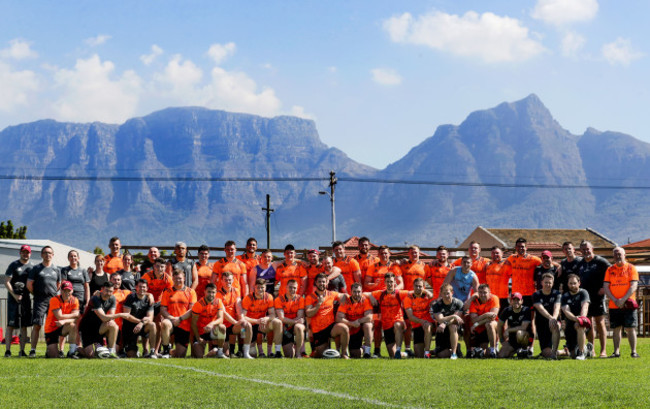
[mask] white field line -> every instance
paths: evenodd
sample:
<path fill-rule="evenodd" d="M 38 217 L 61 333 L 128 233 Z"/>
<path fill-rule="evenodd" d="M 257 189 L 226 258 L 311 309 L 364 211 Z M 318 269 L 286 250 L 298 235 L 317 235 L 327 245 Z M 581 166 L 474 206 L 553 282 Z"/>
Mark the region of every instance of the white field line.
<path fill-rule="evenodd" d="M 290 389 L 324 395 L 344 399 L 363 402 L 367 404 L 378 406 L 413 409 L 418 409 L 417 407 L 407 406 L 399 404 L 394 404 L 374 399 L 370 399 L 337 392 L 328 391 L 323 389 L 312 388 L 280 382 L 275 382 L 254 378 L 250 378 L 200 369 L 194 367 L 159 363 L 148 360 L 130 360 L 127 362 L 134 362 L 183 370 L 191 371 L 218 377 L 261 384 L 278 387 L 282 387 Z"/>

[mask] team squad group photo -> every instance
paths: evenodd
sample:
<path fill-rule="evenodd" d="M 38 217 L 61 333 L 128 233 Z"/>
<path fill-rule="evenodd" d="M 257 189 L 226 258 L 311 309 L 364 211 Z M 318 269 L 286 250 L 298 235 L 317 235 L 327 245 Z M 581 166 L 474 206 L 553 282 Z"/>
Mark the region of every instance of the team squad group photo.
<path fill-rule="evenodd" d="M 491 247 L 489 257 L 482 257 L 480 242 L 470 242 L 465 255 L 453 260 L 447 247 L 439 246 L 433 259 L 424 261 L 419 247 L 413 244 L 403 256 L 392 255 L 389 246 L 374 247 L 364 236 L 351 256 L 343 242 L 334 242 L 330 250 L 297 250 L 289 243 L 279 259 L 270 250 L 258 251 L 257 240 L 249 237 L 242 252 L 232 240 L 217 250 L 226 256 L 215 258 L 206 244 L 197 248 L 195 257 L 190 257 L 186 243 L 176 242 L 171 257 L 163 258 L 158 248 L 152 247 L 137 266 L 132 255 L 124 251 L 118 236 L 109 240 L 109 255 L 97 255 L 92 266 L 81 266 L 78 251 L 68 252 L 69 266 L 53 265 L 54 249 L 46 245 L 37 256 L 27 244 L 20 248 L 19 258 L 7 267 L 5 281 L 8 294 L 5 357 L 36 357 L 43 332 L 46 358 L 207 358 L 226 359 L 293 358 L 390 359 L 423 358 L 455 359 L 498 358 L 538 359 L 639 358 L 636 348 L 638 319 L 636 295 L 639 276 L 636 267 L 627 261 L 624 248 L 614 247 L 611 262 L 595 253 L 591 242 L 563 243 L 564 259 L 556 260 L 548 249 L 531 255 L 524 237 L 517 239 L 513 250 Z M 11 337 L 18 334 L 20 344 L 12 351 Z M 614 350 L 606 350 L 610 330 Z M 629 345 L 620 346 L 625 336 Z"/>

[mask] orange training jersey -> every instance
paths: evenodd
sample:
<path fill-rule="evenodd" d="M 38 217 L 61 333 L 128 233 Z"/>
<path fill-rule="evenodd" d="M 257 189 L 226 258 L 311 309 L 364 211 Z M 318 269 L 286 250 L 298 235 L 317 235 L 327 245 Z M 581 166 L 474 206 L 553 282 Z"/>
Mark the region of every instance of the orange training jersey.
<path fill-rule="evenodd" d="M 203 334 L 205 326 L 214 321 L 218 318 L 218 312 L 224 310 L 224 305 L 221 299 L 215 298 L 212 303 L 208 303 L 205 298 L 201 298 L 200 300 L 193 305 L 192 310 L 193 315 L 198 315 L 197 327 L 199 334 Z"/>
<path fill-rule="evenodd" d="M 630 287 L 632 281 L 638 281 L 639 277 L 638 272 L 635 266 L 625 261 L 625 264 L 621 267 L 614 264 L 608 268 L 605 275 L 604 282 L 608 282 L 610 291 L 614 297 L 621 298 L 626 294 Z M 609 309 L 618 309 L 618 306 L 610 299 L 609 304 Z M 636 299 L 636 294 L 632 292 L 631 299 Z"/>
<path fill-rule="evenodd" d="M 53 312 L 58 309 L 60 309 L 61 314 L 71 314 L 75 310 L 79 310 L 79 302 L 77 298 L 71 295 L 67 303 L 64 301 L 61 295 L 58 295 L 51 298 L 49 304 L 49 309 L 48 311 L 44 329 L 44 332 L 47 333 L 53 332 L 59 328 L 56 324 L 57 320 Z"/>
<path fill-rule="evenodd" d="M 285 318 L 296 319 L 299 311 L 305 309 L 305 303 L 304 298 L 297 295 L 294 299 L 289 299 L 287 294 L 277 297 L 274 301 L 275 310 L 282 310 Z"/>
<path fill-rule="evenodd" d="M 486 282 L 490 288 L 492 294 L 497 296 L 499 298 L 508 298 L 509 292 L 508 284 L 510 279 L 510 274 L 511 270 L 505 266 L 505 260 L 503 260 L 499 263 L 492 261 L 489 263 L 486 269 Z"/>
<path fill-rule="evenodd" d="M 381 313 L 382 329 L 386 330 L 392 328 L 395 322 L 404 320 L 401 301 L 407 296 L 409 292 L 403 290 L 388 294 L 385 289 L 384 291 L 373 291 L 371 294 L 377 301 L 379 305 Z"/>
<path fill-rule="evenodd" d="M 376 257 L 370 254 L 363 255 L 360 253 L 353 257 L 359 265 L 361 276 L 362 283 L 364 282 L 369 266 L 377 261 L 378 261 L 378 257 Z"/>
<path fill-rule="evenodd" d="M 476 260 L 472 259 L 471 270 L 476 274 L 480 284 L 486 283 L 486 268 L 490 261 L 489 259 L 479 256 Z M 462 258 L 459 258 L 452 263 L 453 266 L 461 266 L 462 262 Z"/>
<path fill-rule="evenodd" d="M 253 319 L 259 319 L 267 316 L 269 309 L 274 308 L 273 298 L 270 294 L 265 292 L 261 298 L 257 298 L 254 293 L 249 294 L 244 297 L 242 301 L 242 309 L 246 311 L 246 316 Z"/>
<path fill-rule="evenodd" d="M 196 292 L 192 289 L 186 286 L 181 289 L 174 289 L 176 288 L 166 289 L 163 293 L 161 299 L 161 305 L 166 307 L 169 314 L 175 317 L 180 317 L 192 308 L 193 304 L 197 302 Z M 189 332 L 191 326 L 189 318 L 182 321 L 177 327 Z"/>
<path fill-rule="evenodd" d="M 152 294 L 156 302 L 160 302 L 162 294 L 165 289 L 172 289 L 173 285 L 172 277 L 164 273 L 160 278 L 156 278 L 153 271 L 149 271 L 151 272 L 146 273 L 142 278 L 146 280 L 148 284 L 148 292 Z"/>
<path fill-rule="evenodd" d="M 306 269 L 307 277 L 307 286 L 303 294 L 309 294 L 314 291 L 314 285 L 315 277 L 320 273 L 324 273 L 324 266 L 321 264 L 317 265 L 311 265 Z"/>
<path fill-rule="evenodd" d="M 242 290 L 246 287 L 244 280 L 247 274 L 246 264 L 238 259 L 236 258 L 232 261 L 228 261 L 225 257 L 213 264 L 213 271 L 217 276 L 219 281 L 221 282 L 222 274 L 225 271 L 230 271 L 233 275 L 233 287 L 237 288 L 242 294 L 246 292 Z"/>
<path fill-rule="evenodd" d="M 404 264 L 400 265 L 400 267 L 404 284 L 404 289 L 409 291 L 413 291 L 413 282 L 418 278 L 426 279 L 428 274 L 428 267 L 423 261 L 419 260 L 414 263 L 408 262 Z"/>
<path fill-rule="evenodd" d="M 324 291 L 325 298 L 316 314 L 310 318 L 310 325 L 313 333 L 319 332 L 325 329 L 335 322 L 334 309 L 334 302 L 339 300 L 340 293 L 332 291 Z M 305 307 L 313 306 L 318 303 L 318 296 L 315 291 L 306 297 L 305 302 Z"/>
<path fill-rule="evenodd" d="M 369 286 L 363 290 L 374 291 L 381 291 L 386 290 L 385 280 L 384 277 L 386 273 L 391 272 L 395 274 L 396 278 L 402 274 L 400 267 L 390 260 L 387 265 L 380 264 L 382 263 L 378 259 L 375 263 L 370 265 L 368 269 L 367 276 L 370 277 L 373 284 Z"/>
<path fill-rule="evenodd" d="M 444 281 L 448 273 L 452 266 L 439 265 L 437 264 L 429 266 L 429 274 L 428 281 L 432 287 L 433 293 L 433 298 L 435 299 L 439 298 L 440 294 L 440 288 Z"/>
<path fill-rule="evenodd" d="M 207 284 L 211 282 L 213 265 L 209 263 L 205 265 L 201 265 L 197 262 L 195 265 L 197 270 L 198 279 L 198 283 L 195 289 L 197 294 L 197 298 L 202 299 L 205 295 L 205 288 Z"/>
<path fill-rule="evenodd" d="M 285 262 L 279 265 L 276 269 L 276 282 L 279 282 L 280 284 L 278 295 L 282 295 L 286 294 L 288 281 L 292 279 L 296 280 L 298 287 L 298 294 L 302 294 L 302 279 L 308 275 L 301 263 L 293 261 L 295 262 L 289 266 Z"/>
<path fill-rule="evenodd" d="M 480 316 L 490 311 L 491 309 L 495 308 L 498 310 L 500 306 L 499 298 L 495 295 L 491 294 L 490 297 L 486 303 L 480 303 L 479 297 L 474 298 L 470 306 L 469 313 L 474 313 Z M 485 326 L 480 326 L 474 330 L 479 333 L 485 330 Z M 493 319 L 498 321 L 498 315 Z"/>
<path fill-rule="evenodd" d="M 240 255 L 236 256 L 236 258 L 244 263 L 246 267 L 247 273 L 249 272 L 255 267 L 259 264 L 259 260 L 257 256 L 249 257 L 248 253 L 245 253 Z"/>
<path fill-rule="evenodd" d="M 417 318 L 425 320 L 429 322 L 434 322 L 430 314 L 429 309 L 431 303 L 434 299 L 427 296 L 423 293 L 421 297 L 416 297 L 414 293 L 410 292 L 403 300 L 404 309 L 412 309 L 413 315 Z M 421 324 L 419 323 L 412 322 L 412 327 L 415 328 L 421 327 Z"/>
<path fill-rule="evenodd" d="M 347 256 L 342 260 L 335 260 L 334 266 L 340 269 L 345 281 L 346 285 L 346 291 L 349 295 L 351 292 L 351 287 L 355 280 L 354 276 L 354 272 L 360 271 L 360 267 L 358 262 L 352 257 Z"/>
<path fill-rule="evenodd" d="M 109 254 L 104 257 L 105 263 L 103 267 L 103 271 L 109 275 L 113 273 L 124 269 L 122 255 L 117 256 L 113 256 Z"/>
<path fill-rule="evenodd" d="M 224 306 L 224 311 L 228 314 L 235 320 L 239 319 L 237 312 L 237 304 L 240 299 L 240 294 L 238 290 L 233 287 L 228 291 L 223 287 L 217 290 L 217 296 L 222 302 Z M 224 325 L 228 328 L 233 325 L 230 321 L 226 320 L 224 314 Z"/>
<path fill-rule="evenodd" d="M 116 308 L 115 313 L 123 313 L 123 305 L 125 300 L 130 293 L 131 295 L 131 291 L 127 290 L 118 289 L 113 291 L 113 295 L 116 300 Z M 121 318 L 116 318 L 115 321 L 119 328 L 122 329 L 123 319 Z"/>
<path fill-rule="evenodd" d="M 346 320 L 351 321 L 355 321 L 359 319 L 364 317 L 366 312 L 368 311 L 372 312 L 372 306 L 370 300 L 365 296 L 363 294 L 361 300 L 357 302 L 353 302 L 352 297 L 348 298 L 346 302 L 338 308 L 338 313 L 343 313 Z M 361 326 L 356 328 L 349 328 L 350 334 L 351 335 L 355 334 L 361 330 Z"/>
<path fill-rule="evenodd" d="M 527 254 L 523 257 L 515 254 L 508 257 L 506 261 L 506 266 L 509 266 L 512 282 L 512 293 L 517 292 L 521 293 L 524 296 L 531 296 L 536 290 L 535 286 L 534 273 L 535 267 L 541 264 L 541 258 Z"/>

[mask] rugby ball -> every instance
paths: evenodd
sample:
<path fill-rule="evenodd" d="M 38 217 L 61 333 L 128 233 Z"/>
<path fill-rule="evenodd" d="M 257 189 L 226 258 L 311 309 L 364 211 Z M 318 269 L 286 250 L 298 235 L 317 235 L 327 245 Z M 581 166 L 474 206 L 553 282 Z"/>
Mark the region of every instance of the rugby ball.
<path fill-rule="evenodd" d="M 331 359 L 340 358 L 340 353 L 335 349 L 327 349 L 323 352 L 322 357 L 325 359 Z"/>
<path fill-rule="evenodd" d="M 109 358 L 110 354 L 110 350 L 106 347 L 102 346 L 98 347 L 97 346 L 95 353 L 96 357 L 100 359 L 105 359 Z"/>

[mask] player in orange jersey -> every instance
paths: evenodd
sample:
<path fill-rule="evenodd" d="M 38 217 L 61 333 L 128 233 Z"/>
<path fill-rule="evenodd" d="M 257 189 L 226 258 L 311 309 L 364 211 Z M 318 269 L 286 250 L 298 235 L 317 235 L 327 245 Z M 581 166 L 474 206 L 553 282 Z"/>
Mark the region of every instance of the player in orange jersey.
<path fill-rule="evenodd" d="M 226 335 L 226 328 L 223 323 L 224 317 L 224 305 L 220 298 L 216 298 L 217 288 L 213 283 L 209 283 L 205 289 L 205 295 L 194 304 L 192 308 L 191 328 L 194 336 L 194 340 L 191 353 L 192 357 L 199 358 L 203 358 L 205 354 L 205 347 L 209 345 L 208 357 L 227 358 L 224 354 L 223 350 L 223 346 Z"/>
<path fill-rule="evenodd" d="M 468 253 L 470 257 L 472 262 L 471 269 L 477 275 L 480 284 L 485 283 L 486 281 L 486 268 L 490 260 L 480 256 L 481 251 L 481 247 L 479 243 L 475 241 L 471 241 L 468 248 Z M 454 261 L 453 266 L 460 266 L 462 262 L 462 257 Z"/>
<path fill-rule="evenodd" d="M 323 352 L 330 347 L 330 338 L 340 337 L 341 358 L 348 359 L 347 351 L 349 340 L 349 329 L 344 323 L 335 323 L 334 304 L 335 301 L 340 302 L 344 300 L 346 296 L 345 294 L 327 290 L 327 274 L 321 273 L 315 278 L 315 290 L 305 298 L 305 314 L 310 320 L 310 325 L 314 340 L 314 357 L 322 357 Z"/>
<path fill-rule="evenodd" d="M 631 351 L 631 358 L 639 358 L 636 348 L 637 339 L 636 336 L 636 329 L 638 325 L 636 295 L 639 278 L 638 272 L 635 266 L 626 261 L 625 251 L 622 247 L 617 247 L 613 250 L 614 260 L 615 264 L 609 267 L 606 273 L 604 283 L 605 292 L 609 300 L 610 327 L 613 328 L 613 333 L 614 351 L 611 357 L 620 357 L 620 345 L 623 327 L 625 327 Z"/>
<path fill-rule="evenodd" d="M 231 272 L 225 271 L 222 276 L 222 286 L 217 288 L 217 296 L 224 303 L 224 323 L 229 344 L 225 354 L 230 357 L 235 356 L 235 344 L 238 334 L 241 339 L 240 349 L 236 356 L 244 357 L 244 345 L 248 345 L 247 354 L 249 350 L 252 337 L 252 326 L 241 314 L 241 300 L 239 291 L 233 287 L 234 276 Z"/>
<path fill-rule="evenodd" d="M 316 276 L 320 273 L 324 273 L 324 268 L 322 264 L 319 259 L 320 253 L 317 249 L 310 249 L 307 254 L 307 262 L 304 266 L 306 270 L 307 274 L 307 283 L 305 293 L 307 295 L 314 291 L 314 281 Z"/>
<path fill-rule="evenodd" d="M 504 310 L 509 304 L 509 284 L 511 269 L 505 267 L 505 261 L 503 258 L 503 252 L 497 245 L 491 248 L 491 259 L 486 268 L 486 282 L 491 289 L 491 293 L 499 298 L 500 302 L 500 312 Z"/>
<path fill-rule="evenodd" d="M 290 279 L 287 283 L 287 292 L 283 295 L 279 295 L 274 301 L 276 320 L 280 321 L 283 330 L 282 341 L 282 347 L 285 357 L 290 358 L 302 358 L 301 351 L 304 344 L 305 335 L 304 298 L 298 295 L 298 282 L 294 279 Z"/>
<path fill-rule="evenodd" d="M 535 256 L 530 255 L 527 251 L 527 240 L 524 238 L 517 238 L 515 245 L 515 249 L 516 253 L 508 257 L 505 263 L 505 267 L 509 269 L 512 281 L 512 286 L 511 291 L 521 293 L 523 297 L 523 305 L 532 307 L 532 295 L 536 290 L 535 286 L 534 273 L 535 268 L 542 263 L 540 258 Z"/>
<path fill-rule="evenodd" d="M 256 253 L 258 246 L 257 240 L 253 237 L 247 238 L 245 252 L 236 257 L 246 265 L 247 273 L 249 276 L 251 271 L 254 267 L 258 265 L 259 261 Z"/>
<path fill-rule="evenodd" d="M 46 356 L 50 358 L 64 357 L 62 349 L 59 349 L 59 340 L 76 333 L 75 326 L 76 320 L 79 315 L 79 302 L 77 298 L 72 295 L 73 291 L 73 286 L 71 282 L 64 280 L 61 284 L 61 294 L 51 298 L 49 302 L 49 307 L 45 324 L 44 329 L 47 347 Z M 11 342 L 8 338 L 5 342 Z M 75 349 L 72 353 L 76 352 L 76 344 Z"/>
<path fill-rule="evenodd" d="M 404 298 L 403 305 L 405 311 L 413 328 L 413 332 L 415 356 L 419 358 L 430 358 L 430 347 L 432 338 L 433 322 L 430 312 L 430 306 L 433 300 L 432 295 L 424 289 L 424 280 L 419 277 L 414 280 L 413 285 L 414 289 Z"/>
<path fill-rule="evenodd" d="M 440 245 L 436 251 L 436 260 L 432 261 L 428 267 L 428 276 L 426 279 L 433 291 L 433 298 L 437 300 L 440 296 L 440 288 L 442 285 L 447 274 L 452 267 L 448 259 L 449 253 L 447 247 Z"/>
<path fill-rule="evenodd" d="M 190 334 L 192 307 L 197 302 L 196 292 L 185 285 L 185 272 L 181 269 L 175 269 L 172 274 L 174 286 L 170 289 L 165 290 L 161 298 L 161 314 L 163 317 L 161 324 L 161 335 L 163 347 L 162 358 L 168 358 L 171 356 L 178 357 L 185 357 L 189 342 Z M 172 335 L 174 336 L 175 349 L 172 353 L 170 340 Z"/>
<path fill-rule="evenodd" d="M 475 296 L 470 306 L 470 318 L 472 323 L 470 330 L 472 345 L 479 347 L 485 350 L 488 345 L 487 352 L 488 357 L 493 358 L 497 358 L 496 346 L 499 304 L 499 300 L 497 296 L 491 294 L 488 284 L 481 284 L 478 288 L 478 297 Z"/>
<path fill-rule="evenodd" d="M 236 258 L 236 253 L 237 249 L 234 241 L 230 240 L 225 243 L 224 247 L 225 257 L 213 264 L 213 273 L 212 282 L 218 287 L 220 286 L 219 282 L 224 271 L 230 271 L 234 276 L 233 286 L 240 291 L 242 297 L 249 293 L 248 276 L 246 266 L 242 261 Z"/>
<path fill-rule="evenodd" d="M 278 292 L 278 295 L 285 295 L 287 290 L 286 287 L 289 280 L 295 280 L 298 284 L 298 295 L 302 296 L 305 294 L 307 286 L 307 273 L 302 263 L 295 259 L 296 254 L 294 246 L 292 244 L 288 244 L 284 250 L 284 254 L 285 258 L 283 262 L 279 263 L 274 263 L 276 271 L 276 279 L 280 284 Z"/>
<path fill-rule="evenodd" d="M 121 247 L 121 243 L 119 237 L 112 237 L 109 241 L 108 245 L 111 253 L 103 257 L 105 262 L 103 269 L 105 273 L 110 274 L 121 270 L 125 267 L 123 265 L 122 254 L 120 253 Z"/>
<path fill-rule="evenodd" d="M 358 247 L 359 253 L 353 258 L 358 262 L 361 274 L 361 283 L 365 283 L 365 279 L 369 266 L 375 262 L 378 259 L 370 253 L 371 244 L 368 238 L 364 236 L 358 239 Z M 368 291 L 365 288 L 364 291 Z"/>
<path fill-rule="evenodd" d="M 380 290 L 367 293 L 373 306 L 378 306 L 381 314 L 381 320 L 385 344 L 390 356 L 400 360 L 401 356 L 401 346 L 403 338 L 403 334 L 406 327 L 404 320 L 402 309 L 402 300 L 408 295 L 408 291 L 398 290 L 396 286 L 395 274 L 389 272 L 385 274 L 384 279 L 386 286 L 385 290 Z"/>
<path fill-rule="evenodd" d="M 213 265 L 209 263 L 210 249 L 207 245 L 201 245 L 198 249 L 198 260 L 193 267 L 193 274 L 197 277 L 196 281 L 192 283 L 192 287 L 197 294 L 197 298 L 203 298 L 205 294 L 205 288 L 207 284 L 211 282 Z"/>
<path fill-rule="evenodd" d="M 359 263 L 352 257 L 346 256 L 344 243 L 338 241 L 333 243 L 334 262 L 334 266 L 339 268 L 345 280 L 346 293 L 349 294 L 352 283 L 357 282 L 361 283 L 361 273 Z"/>
<path fill-rule="evenodd" d="M 242 315 L 252 326 L 252 339 L 256 341 L 258 332 L 266 334 L 273 332 L 276 349 L 276 358 L 281 358 L 282 324 L 277 320 L 275 320 L 275 308 L 272 296 L 266 292 L 266 282 L 262 279 L 258 279 L 255 284 L 255 291 L 243 298 L 241 303 Z M 257 356 L 260 358 L 263 354 L 260 341 L 258 341 L 258 352 Z M 247 352 L 244 348 L 244 356 Z"/>
<path fill-rule="evenodd" d="M 410 245 L 408 252 L 408 261 L 401 261 L 400 266 L 405 291 L 413 291 L 413 284 L 416 279 L 419 278 L 425 279 L 429 274 L 429 269 L 425 262 L 420 260 L 420 248 L 416 245 Z M 410 320 L 406 320 L 406 329 L 404 335 L 405 351 L 409 357 L 413 357 L 413 353 L 411 349 L 411 342 L 412 328 Z"/>
<path fill-rule="evenodd" d="M 360 283 L 354 283 L 352 286 L 352 294 L 338 310 L 337 315 L 336 322 L 344 324 L 348 326 L 350 334 L 349 345 L 350 356 L 354 358 L 358 358 L 362 356 L 362 352 L 364 358 L 371 358 L 370 351 L 373 336 L 372 319 L 372 306 L 368 297 L 362 294 L 362 287 Z"/>

